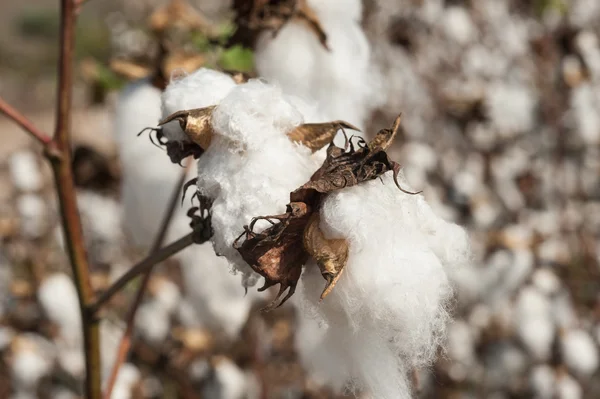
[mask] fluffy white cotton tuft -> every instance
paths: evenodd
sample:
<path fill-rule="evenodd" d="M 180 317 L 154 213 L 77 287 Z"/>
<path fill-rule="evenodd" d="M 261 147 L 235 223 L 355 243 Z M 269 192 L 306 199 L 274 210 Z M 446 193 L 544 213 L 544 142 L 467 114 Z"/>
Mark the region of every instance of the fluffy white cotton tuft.
<path fill-rule="evenodd" d="M 80 345 L 81 341 L 81 320 L 79 308 L 79 302 L 73 281 L 66 274 L 60 273 L 56 273 L 46 278 L 40 286 L 37 293 L 39 302 L 50 320 L 57 325 L 60 329 L 61 338 L 65 340 L 65 343 L 76 346 Z"/>
<path fill-rule="evenodd" d="M 279 88 L 257 80 L 237 86 L 221 100 L 214 112 L 212 121 L 215 133 L 210 146 L 198 161 L 198 190 L 214 200 L 211 212 L 214 235 L 212 239 L 216 252 L 225 256 L 236 271 L 243 271 L 245 285 L 252 284 L 256 277 L 232 245 L 235 240 L 243 231 L 243 227 L 255 216 L 283 213 L 289 200 L 289 193 L 307 181 L 323 160 L 321 155 L 312 155 L 308 149 L 293 143 L 287 138 L 286 133 L 303 122 L 303 116 Z M 201 87 L 197 87 L 199 94 L 208 91 Z M 180 84 L 184 84 L 189 77 L 181 80 Z"/>
<path fill-rule="evenodd" d="M 145 248 L 149 248 L 157 231 L 165 209 L 182 168 L 172 163 L 162 150 L 153 145 L 147 136 L 135 136 L 142 128 L 155 126 L 161 117 L 161 92 L 152 86 L 148 80 L 142 80 L 128 85 L 119 96 L 116 112 L 116 129 L 123 171 L 122 198 L 123 204 L 124 226 L 136 243 Z M 216 256 L 209 242 L 208 243 L 187 248 L 175 256 L 181 263 L 185 295 L 193 307 L 200 324 L 206 324 L 218 330 L 225 330 L 230 337 L 237 334 L 245 321 L 255 295 L 244 296 L 240 278 L 229 273 L 227 261 Z M 181 80 L 173 81 L 165 93 L 163 109 L 166 115 L 180 106 L 184 109 L 203 106 L 219 99 L 218 94 L 235 85 L 227 75 L 203 69 L 188 76 L 183 85 Z M 190 232 L 189 220 L 185 215 L 189 202 L 183 207 L 177 207 L 166 240 L 174 240 Z M 197 90 L 200 81 L 206 83 L 203 90 Z M 211 302 L 205 299 L 210 296 Z"/>
<path fill-rule="evenodd" d="M 468 263 L 470 254 L 467 236 L 459 227 L 437 218 L 421 196 L 401 193 L 388 172 L 383 178 L 332 193 L 325 201 L 321 210 L 321 228 L 329 238 L 346 238 L 350 246 L 349 259 L 343 275 L 329 296 L 321 303 L 317 302 L 325 283 L 316 266 L 306 268 L 302 281 L 302 295 L 307 303 L 307 317 L 314 316 L 321 324 L 322 336 L 316 350 L 304 356 L 307 364 L 326 366 L 319 369 L 319 373 L 339 387 L 347 377 L 352 386 L 365 390 L 377 398 L 411 397 L 406 375 L 412 368 L 426 366 L 431 362 L 439 345 L 443 340 L 449 316 L 447 310 L 451 292 L 447 271 Z M 332 359 L 338 359 L 347 368 L 326 367 Z M 409 187 L 402 175 L 399 180 L 402 187 Z M 299 340 L 316 338 L 300 335 Z"/>
<path fill-rule="evenodd" d="M 577 375 L 590 376 L 597 370 L 599 361 L 597 348 L 591 336 L 586 331 L 579 329 L 574 329 L 566 331 L 561 340 L 561 347 L 566 365 Z"/>
<path fill-rule="evenodd" d="M 327 41 L 330 51 L 323 48 L 314 32 L 310 30 L 304 22 L 292 21 L 284 26 L 275 38 L 269 31 L 265 33 L 259 38 L 255 54 L 256 66 L 260 76 L 280 85 L 286 93 L 309 99 L 315 100 L 329 120 L 342 119 L 356 125 L 360 128 L 364 128 L 371 111 L 379 105 L 384 99 L 380 92 L 380 77 L 372 63 L 370 46 L 360 25 L 362 6 L 361 0 L 309 1 L 311 7 L 315 12 L 327 36 Z"/>
<path fill-rule="evenodd" d="M 235 81 L 228 75 L 209 69 L 202 68 L 186 76 L 171 80 L 164 92 L 162 96 L 162 116 L 163 118 L 175 112 L 179 111 L 205 107 L 217 104 L 224 96 L 236 86 Z M 177 121 L 165 125 L 163 132 L 169 140 L 184 141 L 188 140 Z"/>

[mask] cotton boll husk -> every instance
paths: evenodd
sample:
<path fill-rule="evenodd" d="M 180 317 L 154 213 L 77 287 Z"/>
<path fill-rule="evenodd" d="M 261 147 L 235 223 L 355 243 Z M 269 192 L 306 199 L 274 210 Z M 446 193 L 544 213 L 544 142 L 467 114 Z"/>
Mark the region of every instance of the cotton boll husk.
<path fill-rule="evenodd" d="M 308 149 L 290 141 L 285 134 L 304 121 L 302 116 L 283 95 L 279 88 L 254 80 L 233 89 L 220 103 L 214 112 L 212 121 L 215 132 L 211 145 L 198 161 L 198 190 L 214 200 L 211 211 L 214 233 L 212 240 L 216 252 L 225 256 L 232 265 L 234 270 L 243 271 L 245 284 L 252 284 L 256 277 L 250 268 L 233 247 L 233 242 L 243 231 L 242 227 L 250 222 L 253 216 L 283 214 L 291 192 L 306 182 L 319 165 L 319 155 L 313 156 Z M 257 229 L 265 228 L 268 223 L 257 223 Z"/>
<path fill-rule="evenodd" d="M 421 196 L 402 193 L 395 185 L 391 172 L 378 179 L 331 193 L 325 200 L 321 209 L 321 227 L 327 238 L 345 238 L 349 244 L 349 260 L 338 283 L 322 304 L 316 304 L 325 284 L 315 265 L 308 265 L 302 278 L 302 296 L 308 304 L 308 316 L 313 312 L 327 327 L 323 341 L 329 343 L 327 354 L 340 350 L 335 355 L 345 360 L 352 383 L 379 398 L 398 397 L 398 392 L 409 395 L 404 374 L 412 368 L 425 366 L 433 359 L 436 349 L 443 339 L 448 318 L 447 307 L 452 292 L 446 270 L 468 263 L 468 245 L 465 234 L 450 224 L 437 219 Z M 399 178 L 401 187 L 409 189 L 402 174 Z M 335 340 L 347 342 L 336 348 Z M 364 356 L 371 361 L 361 361 Z M 451 247 L 457 248 L 452 254 Z"/>
<path fill-rule="evenodd" d="M 362 4 L 360 0 L 342 1 L 309 1 L 311 7 L 315 12 L 327 36 L 329 51 L 322 46 L 315 34 L 302 22 L 292 20 L 282 28 L 275 38 L 267 31 L 260 37 L 256 47 L 255 57 L 257 69 L 261 76 L 280 85 L 286 93 L 297 95 L 303 98 L 316 100 L 329 119 L 343 119 L 363 129 L 371 111 L 384 100 L 378 91 L 381 85 L 379 72 L 373 66 L 369 44 L 359 22 L 362 11 Z"/>

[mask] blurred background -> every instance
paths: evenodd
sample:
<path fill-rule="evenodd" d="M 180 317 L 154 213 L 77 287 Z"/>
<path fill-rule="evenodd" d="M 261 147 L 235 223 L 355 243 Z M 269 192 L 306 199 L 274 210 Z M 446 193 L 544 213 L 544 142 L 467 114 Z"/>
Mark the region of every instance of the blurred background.
<path fill-rule="evenodd" d="M 599 358 L 600 328 L 600 2 L 593 0 L 363 0 L 360 24 L 367 39 L 369 70 L 359 75 L 353 53 L 331 60 L 342 85 L 356 81 L 376 92 L 359 106 L 365 113 L 366 136 L 390 125 L 397 114 L 403 112 L 403 133 L 391 156 L 401 163 L 412 186 L 422 191 L 436 213 L 467 228 L 473 241 L 474 263 L 452 275 L 456 292 L 454 323 L 449 328 L 446 349 L 430 369 L 417 371 L 420 398 L 600 398 Z M 255 53 L 256 31 L 241 28 L 233 10 L 243 10 L 243 1 L 89 0 L 82 8 L 77 27 L 73 133 L 75 175 L 95 289 L 100 292 L 147 252 L 180 169 L 138 132 L 160 119 L 159 94 L 172 74 L 202 66 L 259 76 L 269 62 L 263 52 Z M 333 394 L 303 367 L 295 342 L 296 317 L 291 305 L 266 314 L 257 311 L 270 297 L 257 295 L 253 287 L 245 298 L 238 276 L 230 276 L 224 263 L 205 245 L 167 261 L 154 274 L 135 324 L 135 344 L 115 383 L 114 398 L 330 398 L 355 397 Z M 83 367 L 77 302 L 62 244 L 50 171 L 33 141 L 5 117 L 0 121 L 0 398 L 76 398 Z M 19 1 L 5 0 L 0 3 L 0 95 L 48 133 L 53 130 L 59 14 L 56 0 Z M 122 321 L 137 286 L 133 284 L 109 303 L 102 326 L 103 374 L 107 377 L 124 327 Z M 187 227 L 186 208 L 180 208 L 170 235 L 176 239 Z M 323 26 L 347 23 L 340 13 L 322 17 Z"/>

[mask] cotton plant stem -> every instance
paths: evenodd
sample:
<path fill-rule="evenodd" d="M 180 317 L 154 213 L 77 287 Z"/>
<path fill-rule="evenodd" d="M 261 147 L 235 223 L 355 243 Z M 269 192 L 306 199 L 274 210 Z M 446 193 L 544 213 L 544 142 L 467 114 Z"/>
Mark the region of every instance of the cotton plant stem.
<path fill-rule="evenodd" d="M 45 146 L 51 145 L 52 138 L 38 128 L 22 114 L 1 98 L 0 99 L 0 112 L 6 115 L 8 118 L 12 120 L 21 127 L 34 138 L 40 143 Z"/>
<path fill-rule="evenodd" d="M 88 307 L 88 312 L 94 314 L 117 293 L 130 282 L 144 272 L 155 265 L 191 245 L 197 243 L 194 237 L 194 231 L 169 244 L 153 254 L 148 256 L 131 268 L 125 273 L 105 291 L 99 296 L 97 300 Z"/>
<path fill-rule="evenodd" d="M 135 296 L 126 318 L 126 328 L 123 336 L 120 341 L 116 357 L 103 395 L 104 399 L 110 399 L 112 394 L 119 370 L 121 366 L 125 361 L 130 350 L 135 317 L 143 298 L 153 270 L 153 265 L 145 273 L 142 281 Z M 162 221 L 150 251 L 150 255 L 156 253 L 162 246 L 172 220 L 176 206 L 179 204 L 180 194 L 182 188 L 188 171 L 193 162 L 188 160 L 186 167 L 182 171 L 173 191 L 167 207 L 165 210 Z"/>
<path fill-rule="evenodd" d="M 49 156 L 55 181 L 66 247 L 70 260 L 79 300 L 82 321 L 85 361 L 85 393 L 87 399 L 99 399 L 101 395 L 101 378 L 99 322 L 93 315 L 86 311 L 88 305 L 94 300 L 94 295 L 90 281 L 90 273 L 76 197 L 74 181 L 71 166 L 70 129 L 71 123 L 73 73 L 73 62 L 75 35 L 76 12 L 73 0 L 61 0 L 60 39 L 60 47 L 58 71 L 58 85 L 56 127 L 53 142 L 60 156 Z"/>

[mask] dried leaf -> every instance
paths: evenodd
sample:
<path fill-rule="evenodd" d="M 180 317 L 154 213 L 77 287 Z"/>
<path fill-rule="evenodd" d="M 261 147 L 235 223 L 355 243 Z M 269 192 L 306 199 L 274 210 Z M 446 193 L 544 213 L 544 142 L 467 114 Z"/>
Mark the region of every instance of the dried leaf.
<path fill-rule="evenodd" d="M 331 143 L 338 130 L 342 129 L 351 129 L 357 131 L 361 130 L 345 121 L 338 120 L 333 122 L 321 123 L 308 123 L 300 125 L 286 135 L 293 141 L 300 143 L 315 152 L 327 145 Z"/>
<path fill-rule="evenodd" d="M 210 144 L 214 133 L 211 122 L 212 113 L 217 106 L 208 106 L 210 107 L 179 111 L 168 116 L 159 122 L 158 125 L 161 126 L 174 120 L 178 121 L 182 129 L 192 142 L 198 145 L 204 150 L 206 150 Z"/>
<path fill-rule="evenodd" d="M 315 212 L 311 216 L 304 231 L 303 240 L 304 247 L 309 254 L 315 259 L 327 283 L 322 293 L 320 298 L 323 299 L 328 295 L 335 286 L 343 271 L 348 259 L 348 254 L 349 250 L 347 241 L 344 239 L 326 239 L 319 226 L 320 220 L 320 216 L 319 212 Z"/>

